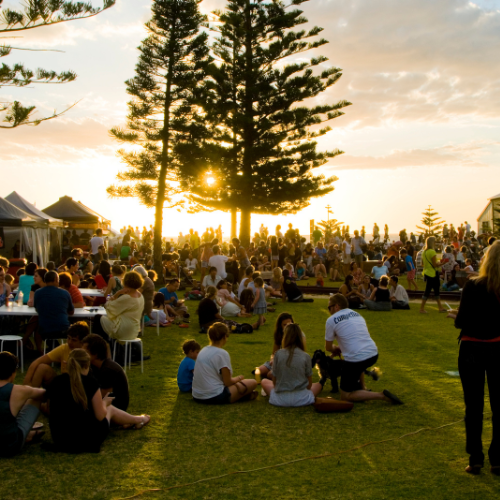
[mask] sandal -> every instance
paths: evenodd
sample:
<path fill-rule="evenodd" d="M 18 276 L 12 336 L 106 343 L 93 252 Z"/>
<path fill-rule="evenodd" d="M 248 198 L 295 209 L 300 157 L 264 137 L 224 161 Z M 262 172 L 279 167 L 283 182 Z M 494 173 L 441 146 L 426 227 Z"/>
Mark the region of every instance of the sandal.
<path fill-rule="evenodd" d="M 42 429 L 44 426 L 44 424 L 40 422 L 35 422 L 31 430 L 35 431 L 38 430 Z"/>
<path fill-rule="evenodd" d="M 141 415 L 142 419 L 147 418 L 146 422 L 143 421 L 137 424 L 135 424 L 134 429 L 138 430 L 142 428 L 150 423 L 151 417 L 148 415 Z"/>

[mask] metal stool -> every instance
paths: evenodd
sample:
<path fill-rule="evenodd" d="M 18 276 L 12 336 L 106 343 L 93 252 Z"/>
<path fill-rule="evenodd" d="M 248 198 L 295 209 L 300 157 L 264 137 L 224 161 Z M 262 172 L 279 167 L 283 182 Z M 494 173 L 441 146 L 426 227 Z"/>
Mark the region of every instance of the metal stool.
<path fill-rule="evenodd" d="M 4 336 L 0 336 L 0 351 L 3 351 L 3 346 L 5 341 L 12 341 L 16 342 L 16 355 L 19 359 L 19 348 L 21 352 L 20 358 L 21 360 L 21 371 L 24 372 L 24 367 L 23 344 L 23 337 L 15 335 L 2 335 Z"/>
<path fill-rule="evenodd" d="M 124 363 L 124 370 L 126 373 L 127 367 L 127 353 L 128 355 L 128 361 L 129 369 L 131 369 L 132 346 L 131 344 L 135 343 L 139 343 L 141 351 L 141 373 L 143 373 L 143 346 L 142 342 L 140 338 L 138 338 L 131 340 L 114 340 L 113 357 L 113 361 L 115 361 L 116 353 L 116 346 L 119 341 L 125 344 Z"/>

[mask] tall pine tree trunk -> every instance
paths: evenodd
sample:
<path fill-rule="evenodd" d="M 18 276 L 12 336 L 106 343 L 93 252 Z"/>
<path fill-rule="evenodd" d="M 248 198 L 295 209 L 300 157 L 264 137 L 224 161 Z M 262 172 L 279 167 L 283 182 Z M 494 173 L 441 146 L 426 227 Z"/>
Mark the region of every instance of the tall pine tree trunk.
<path fill-rule="evenodd" d="M 164 284 L 164 276 L 162 264 L 162 239 L 163 211 L 165 199 L 166 179 L 169 160 L 170 117 L 171 94 L 173 63 L 172 53 L 173 51 L 173 43 L 174 37 L 171 36 L 170 41 L 171 53 L 169 59 L 169 63 L 165 93 L 164 126 L 162 133 L 162 154 L 161 165 L 159 175 L 155 212 L 154 245 L 153 244 L 154 254 L 154 267 L 158 275 L 160 283 Z"/>
<path fill-rule="evenodd" d="M 237 237 L 237 209 L 232 207 L 231 212 L 231 239 Z"/>
<path fill-rule="evenodd" d="M 243 130 L 244 149 L 242 175 L 243 173 L 243 185 L 249 186 L 253 189 L 251 181 L 252 173 L 253 157 L 252 153 L 254 140 L 253 105 L 253 97 L 254 87 L 252 37 L 252 17 L 250 0 L 246 0 L 245 17 L 245 92 L 244 100 L 245 120 Z M 251 234 L 251 203 L 252 191 L 244 193 L 241 205 L 240 228 L 240 244 L 246 247 L 250 244 Z"/>
<path fill-rule="evenodd" d="M 239 238 L 242 246 L 248 247 L 250 243 L 251 227 L 251 210 L 247 208 L 242 208 L 240 214 L 240 234 Z"/>

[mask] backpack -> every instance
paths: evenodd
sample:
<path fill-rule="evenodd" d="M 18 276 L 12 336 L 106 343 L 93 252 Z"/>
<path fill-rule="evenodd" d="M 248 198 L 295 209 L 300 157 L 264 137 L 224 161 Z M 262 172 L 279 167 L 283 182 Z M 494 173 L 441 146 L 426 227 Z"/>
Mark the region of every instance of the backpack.
<path fill-rule="evenodd" d="M 197 290 L 191 290 L 190 292 L 186 292 L 185 296 L 191 300 L 201 300 L 203 297 L 201 291 Z"/>
<path fill-rule="evenodd" d="M 247 323 L 241 323 L 243 324 L 238 324 L 234 327 L 232 328 L 232 332 L 234 333 L 247 334 L 253 333 L 253 326 Z"/>

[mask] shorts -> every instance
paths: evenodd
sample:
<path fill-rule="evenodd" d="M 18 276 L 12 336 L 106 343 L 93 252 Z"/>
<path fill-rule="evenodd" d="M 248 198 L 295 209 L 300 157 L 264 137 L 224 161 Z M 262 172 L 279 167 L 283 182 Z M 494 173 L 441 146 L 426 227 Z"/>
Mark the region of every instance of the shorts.
<path fill-rule="evenodd" d="M 416 275 L 416 269 L 414 269 L 410 271 L 407 271 L 407 280 L 414 280 Z"/>
<path fill-rule="evenodd" d="M 343 256 L 343 264 L 348 264 L 350 265 L 352 261 L 352 259 L 350 255 L 346 255 L 348 256 Z"/>
<path fill-rule="evenodd" d="M 425 276 L 426 283 L 426 287 L 423 295 L 422 298 L 426 300 L 429 299 L 432 289 L 434 292 L 434 296 L 436 299 L 439 298 L 440 294 L 440 279 L 439 274 L 437 274 L 433 277 Z"/>
<path fill-rule="evenodd" d="M 198 399 L 193 396 L 193 400 L 198 403 L 203 404 L 211 405 L 230 404 L 231 402 L 231 393 L 228 387 L 224 387 L 222 393 L 217 396 L 207 399 Z"/>
<path fill-rule="evenodd" d="M 208 265 L 208 261 L 201 261 L 201 268 L 206 268 L 210 267 Z"/>
<path fill-rule="evenodd" d="M 340 389 L 345 392 L 352 392 L 363 389 L 360 380 L 362 374 L 366 369 L 375 364 L 378 358 L 378 354 L 361 362 L 352 362 L 344 361 L 342 368 L 342 372 L 340 384 Z"/>
<path fill-rule="evenodd" d="M 247 258 L 240 260 L 240 267 L 245 268 L 250 266 L 251 264 L 250 260 Z"/>
<path fill-rule="evenodd" d="M 311 390 L 305 389 L 297 391 L 293 391 L 277 392 L 273 389 L 270 394 L 269 403 L 275 406 L 286 407 L 297 407 L 310 405 L 315 403 L 315 397 Z"/>

